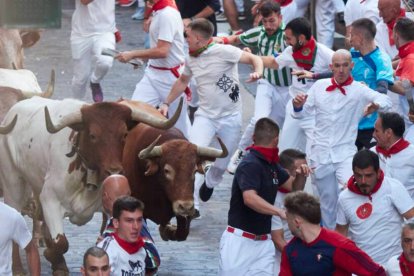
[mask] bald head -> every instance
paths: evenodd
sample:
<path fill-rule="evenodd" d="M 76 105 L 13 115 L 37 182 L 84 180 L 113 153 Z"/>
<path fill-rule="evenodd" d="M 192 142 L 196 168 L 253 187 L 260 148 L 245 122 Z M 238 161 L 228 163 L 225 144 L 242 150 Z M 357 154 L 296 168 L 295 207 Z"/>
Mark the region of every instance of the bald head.
<path fill-rule="evenodd" d="M 351 55 L 349 51 L 344 49 L 339 49 L 333 54 L 332 58 L 332 62 L 330 66 L 331 69 L 333 73 L 333 76 L 335 80 L 338 84 L 341 84 L 345 82 L 349 77 L 351 73 L 352 67 L 353 69 L 353 64 Z"/>
<path fill-rule="evenodd" d="M 128 180 L 125 176 L 115 174 L 108 177 L 103 181 L 102 201 L 104 209 L 108 214 L 112 215 L 112 208 L 113 204 L 117 198 L 122 197 L 120 196 L 130 195 L 131 193 L 129 185 Z"/>
<path fill-rule="evenodd" d="M 380 17 L 382 17 L 384 23 L 388 23 L 397 18 L 400 13 L 401 1 L 402 0 L 379 0 L 378 3 L 378 8 Z"/>
<path fill-rule="evenodd" d="M 332 57 L 332 61 L 339 59 L 345 60 L 352 61 L 352 57 L 350 52 L 348 50 L 344 49 L 340 49 L 336 51 L 335 51 Z"/>

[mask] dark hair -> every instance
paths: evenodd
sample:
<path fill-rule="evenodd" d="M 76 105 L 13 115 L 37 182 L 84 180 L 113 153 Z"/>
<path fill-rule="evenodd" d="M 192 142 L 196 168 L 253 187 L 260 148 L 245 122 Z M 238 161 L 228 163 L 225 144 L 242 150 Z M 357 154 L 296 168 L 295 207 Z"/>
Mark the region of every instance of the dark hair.
<path fill-rule="evenodd" d="M 144 209 L 144 203 L 141 201 L 133 197 L 129 196 L 122 196 L 115 201 L 113 205 L 113 218 L 118 219 L 120 218 L 122 211 L 135 212 L 133 211 L 139 210 L 143 211 Z"/>
<path fill-rule="evenodd" d="M 397 19 L 395 26 L 394 27 L 394 32 L 396 32 L 403 40 L 408 41 L 414 40 L 414 21 L 408 18 L 404 17 Z"/>
<path fill-rule="evenodd" d="M 285 199 L 284 204 L 286 209 L 288 213 L 299 216 L 304 219 L 308 222 L 314 224 L 320 224 L 321 220 L 321 213 L 319 200 L 315 197 L 302 191 L 297 191 L 288 194 Z"/>
<path fill-rule="evenodd" d="M 355 154 L 353 158 L 352 165 L 352 169 L 355 171 L 356 168 L 361 169 L 365 169 L 371 167 L 373 167 L 376 172 L 378 172 L 379 168 L 379 158 L 377 154 L 372 151 L 368 149 L 363 149 Z"/>
<path fill-rule="evenodd" d="M 83 259 L 83 267 L 86 268 L 87 266 L 87 260 L 88 256 L 92 256 L 98 258 L 103 258 L 101 257 L 106 256 L 108 257 L 108 261 L 109 263 L 109 259 L 108 255 L 105 250 L 96 246 L 94 246 L 89 248 L 88 248 L 84 254 Z"/>
<path fill-rule="evenodd" d="M 204 39 L 210 39 L 212 36 L 214 32 L 214 25 L 208 20 L 204 18 L 197 18 L 190 22 L 188 26 L 192 31 L 196 32 L 201 35 Z"/>
<path fill-rule="evenodd" d="M 255 125 L 254 132 L 255 144 L 257 144 L 261 145 L 270 143 L 273 139 L 279 135 L 279 127 L 276 122 L 270 119 L 265 117 L 258 120 Z"/>
<path fill-rule="evenodd" d="M 285 30 L 290 29 L 295 37 L 297 37 L 300 35 L 304 35 L 308 41 L 311 37 L 312 36 L 311 27 L 309 20 L 303 17 L 299 17 L 292 20 L 286 25 Z"/>
<path fill-rule="evenodd" d="M 376 31 L 377 31 L 376 28 L 375 23 L 371 20 L 367 18 L 360 18 L 362 19 L 355 20 L 351 25 L 353 29 L 358 29 L 363 35 L 365 39 L 371 41 L 375 39 Z"/>
<path fill-rule="evenodd" d="M 281 9 L 280 6 L 281 5 L 277 2 L 272 0 L 267 0 L 260 6 L 259 11 L 260 15 L 265 18 L 269 16 L 273 13 L 281 14 L 280 13 Z"/>
<path fill-rule="evenodd" d="M 392 112 L 387 112 L 383 113 L 379 113 L 379 118 L 381 118 L 383 132 L 387 129 L 391 129 L 393 131 L 394 135 L 398 137 L 402 137 L 405 131 L 405 123 L 403 118 L 398 113 Z"/>
<path fill-rule="evenodd" d="M 306 154 L 298 150 L 294 149 L 287 149 L 280 153 L 279 158 L 279 162 L 282 167 L 288 170 L 293 166 L 295 161 L 299 159 L 306 159 Z"/>

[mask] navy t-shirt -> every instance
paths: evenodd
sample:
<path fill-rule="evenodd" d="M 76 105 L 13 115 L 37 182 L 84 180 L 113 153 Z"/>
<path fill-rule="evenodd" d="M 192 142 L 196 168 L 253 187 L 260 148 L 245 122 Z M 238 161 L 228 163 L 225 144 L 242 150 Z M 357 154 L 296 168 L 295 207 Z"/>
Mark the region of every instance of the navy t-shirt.
<path fill-rule="evenodd" d="M 289 174 L 278 164 L 271 164 L 258 152 L 252 149 L 244 158 L 239 165 L 235 173 L 232 186 L 232 194 L 230 202 L 230 207 L 228 215 L 228 225 L 257 235 L 268 234 L 271 232 L 271 215 L 266 215 L 258 213 L 244 204 L 242 192 L 249 190 L 255 190 L 259 196 L 269 203 L 273 205 L 274 203 L 278 187 L 286 182 L 289 178 Z"/>

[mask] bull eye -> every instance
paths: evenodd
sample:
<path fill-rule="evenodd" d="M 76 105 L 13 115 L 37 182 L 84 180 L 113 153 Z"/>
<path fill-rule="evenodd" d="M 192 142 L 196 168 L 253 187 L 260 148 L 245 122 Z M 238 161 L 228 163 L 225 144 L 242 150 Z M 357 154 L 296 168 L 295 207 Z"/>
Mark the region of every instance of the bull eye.
<path fill-rule="evenodd" d="M 91 142 L 95 142 L 96 140 L 96 136 L 93 134 L 91 134 L 89 135 Z"/>

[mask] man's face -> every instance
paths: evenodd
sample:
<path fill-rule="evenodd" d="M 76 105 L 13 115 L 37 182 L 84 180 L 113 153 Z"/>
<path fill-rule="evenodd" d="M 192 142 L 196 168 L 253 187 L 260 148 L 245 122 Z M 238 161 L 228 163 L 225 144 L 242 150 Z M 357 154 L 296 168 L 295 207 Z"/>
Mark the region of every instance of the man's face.
<path fill-rule="evenodd" d="M 338 84 L 342 84 L 343 83 L 347 80 L 350 75 L 351 71 L 353 67 L 353 63 L 349 57 L 343 54 L 339 54 L 335 53 L 333 56 L 332 60 L 332 64 L 330 66 L 333 73 L 334 78 Z"/>
<path fill-rule="evenodd" d="M 186 28 L 185 33 L 185 38 L 188 44 L 189 48 L 190 51 L 194 51 L 202 47 L 200 45 L 199 35 L 195 32 L 193 32 L 190 28 Z"/>
<path fill-rule="evenodd" d="M 143 221 L 143 214 L 141 210 L 136 210 L 133 212 L 126 211 L 122 211 L 119 219 L 113 219 L 114 226 L 119 237 L 124 240 L 128 242 L 132 243 L 137 241 L 140 235 L 141 230 Z"/>
<path fill-rule="evenodd" d="M 399 8 L 397 11 L 396 7 L 390 6 L 390 1 L 386 0 L 379 0 L 378 3 L 379 16 L 382 18 L 384 23 L 389 23 L 399 15 Z"/>
<path fill-rule="evenodd" d="M 286 212 L 286 222 L 287 220 L 288 227 L 291 232 L 293 236 L 300 238 L 302 238 L 301 232 L 299 228 L 296 220 L 296 216 L 292 214 L 287 211 Z"/>
<path fill-rule="evenodd" d="M 389 145 L 388 131 L 383 129 L 382 123 L 382 119 L 379 117 L 378 117 L 375 123 L 374 128 L 373 136 L 376 141 L 377 141 L 377 145 L 382 148 L 386 149 L 390 146 Z"/>
<path fill-rule="evenodd" d="M 104 189 L 102 197 L 102 204 L 105 212 L 110 215 L 112 216 L 112 211 L 113 205 L 116 200 L 117 199 L 122 196 L 126 196 L 131 194 L 131 192 L 129 188 L 129 186 L 125 185 L 126 186 L 121 186 L 116 189 L 117 190 L 109 189 L 106 190 Z"/>
<path fill-rule="evenodd" d="M 279 28 L 282 21 L 282 17 L 280 14 L 273 12 L 267 17 L 263 17 L 262 20 L 263 25 L 268 36 L 269 35 L 273 35 L 278 29 Z"/>
<path fill-rule="evenodd" d="M 298 50 L 301 46 L 299 43 L 299 39 L 295 36 L 291 30 L 292 29 L 285 29 L 285 40 L 288 45 L 292 47 L 294 51 Z"/>
<path fill-rule="evenodd" d="M 414 262 L 414 230 L 413 230 L 408 227 L 404 227 L 402 233 L 402 237 L 401 241 L 402 245 L 403 253 L 406 259 L 410 262 Z"/>
<path fill-rule="evenodd" d="M 353 170 L 355 180 L 359 189 L 363 194 L 367 194 L 368 195 L 372 191 L 376 184 L 378 180 L 379 176 L 379 170 L 377 173 L 371 165 L 370 167 L 363 169 L 362 169 L 355 167 Z"/>
<path fill-rule="evenodd" d="M 81 267 L 81 272 L 83 276 L 109 276 L 110 274 L 110 269 L 109 260 L 107 255 L 105 255 L 100 258 L 89 255 L 86 260 L 86 267 Z"/>
<path fill-rule="evenodd" d="M 362 40 L 362 36 L 358 30 L 351 27 L 350 36 L 350 42 L 351 46 L 355 48 L 355 50 L 359 51 L 361 48 L 363 42 Z"/>

